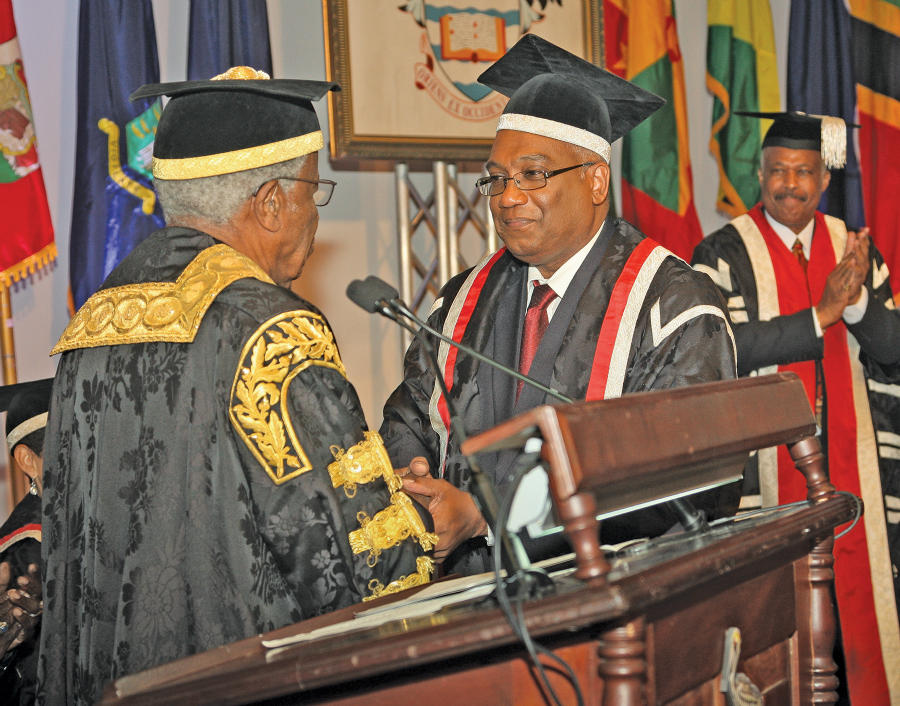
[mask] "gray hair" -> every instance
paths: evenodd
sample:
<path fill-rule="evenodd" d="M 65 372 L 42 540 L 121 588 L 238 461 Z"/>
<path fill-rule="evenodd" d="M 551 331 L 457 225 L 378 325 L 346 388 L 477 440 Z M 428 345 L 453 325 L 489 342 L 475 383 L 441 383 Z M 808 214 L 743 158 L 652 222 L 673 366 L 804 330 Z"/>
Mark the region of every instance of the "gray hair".
<path fill-rule="evenodd" d="M 263 167 L 222 175 L 192 179 L 174 180 L 154 180 L 154 186 L 167 224 L 188 218 L 193 219 L 197 218 L 223 225 L 233 219 L 242 205 L 262 184 L 279 177 L 293 177 L 300 172 L 306 160 L 307 154 L 287 161 Z"/>

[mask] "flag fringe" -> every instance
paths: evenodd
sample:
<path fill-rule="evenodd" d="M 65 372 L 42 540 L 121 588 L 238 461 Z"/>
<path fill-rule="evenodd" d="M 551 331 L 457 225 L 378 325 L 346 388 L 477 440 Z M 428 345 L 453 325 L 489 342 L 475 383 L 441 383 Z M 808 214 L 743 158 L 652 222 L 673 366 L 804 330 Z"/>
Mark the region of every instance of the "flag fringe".
<path fill-rule="evenodd" d="M 10 267 L 0 273 L 0 286 L 4 287 L 8 287 L 12 284 L 50 265 L 57 258 L 57 248 L 55 242 L 51 242 L 45 247 Z"/>

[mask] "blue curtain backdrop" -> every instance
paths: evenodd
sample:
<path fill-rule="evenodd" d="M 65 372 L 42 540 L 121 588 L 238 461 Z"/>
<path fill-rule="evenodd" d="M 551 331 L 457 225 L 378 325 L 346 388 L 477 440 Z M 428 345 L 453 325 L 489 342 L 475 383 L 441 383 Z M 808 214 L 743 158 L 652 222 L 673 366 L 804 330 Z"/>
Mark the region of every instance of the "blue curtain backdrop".
<path fill-rule="evenodd" d="M 147 100 L 131 103 L 127 96 L 141 85 L 159 81 L 159 68 L 151 0 L 81 0 L 79 23 L 77 133 L 75 186 L 70 243 L 70 284 L 74 307 L 79 307 L 99 286 L 112 269 L 147 235 L 163 225 L 162 214 L 153 191 L 150 170 L 152 143 L 159 114 L 159 102 Z"/>
<path fill-rule="evenodd" d="M 856 99 L 856 87 L 852 65 L 851 26 L 849 14 L 842 0 L 792 0 L 790 11 L 787 98 L 787 109 L 840 117 L 849 123 L 855 123 Z M 831 183 L 820 204 L 820 210 L 843 219 L 852 230 L 865 225 L 862 197 L 859 162 L 855 147 L 855 134 L 851 129 L 848 139 L 848 157 L 846 169 L 832 171 Z"/>
<path fill-rule="evenodd" d="M 234 66 L 247 65 L 272 75 L 272 68 L 266 0 L 191 0 L 188 53 L 188 80 L 208 79 Z"/>

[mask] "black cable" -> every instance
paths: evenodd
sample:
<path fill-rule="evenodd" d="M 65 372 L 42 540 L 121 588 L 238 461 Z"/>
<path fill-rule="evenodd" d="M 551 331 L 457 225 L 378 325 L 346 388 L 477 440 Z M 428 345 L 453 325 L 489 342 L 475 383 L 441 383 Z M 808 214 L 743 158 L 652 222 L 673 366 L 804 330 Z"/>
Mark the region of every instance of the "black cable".
<path fill-rule="evenodd" d="M 492 557 L 495 580 L 497 601 L 514 632 L 525 647 L 543 685 L 557 706 L 561 706 L 561 701 L 552 686 L 537 653 L 540 652 L 556 661 L 567 674 L 574 690 L 578 706 L 583 706 L 584 701 L 576 675 L 568 663 L 556 654 L 533 641 L 527 628 L 521 606 L 528 596 L 529 578 L 524 571 L 514 577 L 507 576 L 507 582 L 503 581 L 501 574 L 502 562 L 502 544 L 495 539 L 506 530 L 506 523 L 514 497 L 524 475 L 538 463 L 539 455 L 535 453 L 524 456 L 518 462 L 508 491 L 501 500 L 498 510 L 496 524 L 492 528 L 495 538 Z M 516 612 L 514 616 L 509 596 L 506 591 L 506 583 L 515 580 L 516 592 L 515 596 Z"/>

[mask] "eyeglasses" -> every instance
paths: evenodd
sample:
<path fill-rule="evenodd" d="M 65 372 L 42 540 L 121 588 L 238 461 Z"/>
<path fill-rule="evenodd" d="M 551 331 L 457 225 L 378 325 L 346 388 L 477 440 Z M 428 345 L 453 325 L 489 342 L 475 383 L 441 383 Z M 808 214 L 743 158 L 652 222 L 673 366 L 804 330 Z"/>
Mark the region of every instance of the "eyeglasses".
<path fill-rule="evenodd" d="M 505 191 L 508 181 L 513 180 L 519 190 L 532 190 L 541 188 L 545 186 L 549 178 L 580 167 L 591 166 L 597 162 L 587 162 L 551 171 L 539 169 L 529 169 L 510 176 L 490 175 L 476 179 L 476 187 L 482 195 L 489 196 L 500 195 Z"/>
<path fill-rule="evenodd" d="M 313 184 L 317 186 L 317 188 L 313 195 L 313 202 L 318 208 L 327 205 L 332 197 L 336 182 L 328 179 L 324 179 L 314 180 L 296 177 L 284 176 L 266 180 L 251 195 L 256 196 L 258 192 L 265 184 L 276 180 L 278 181 L 283 180 L 298 181 Z"/>

